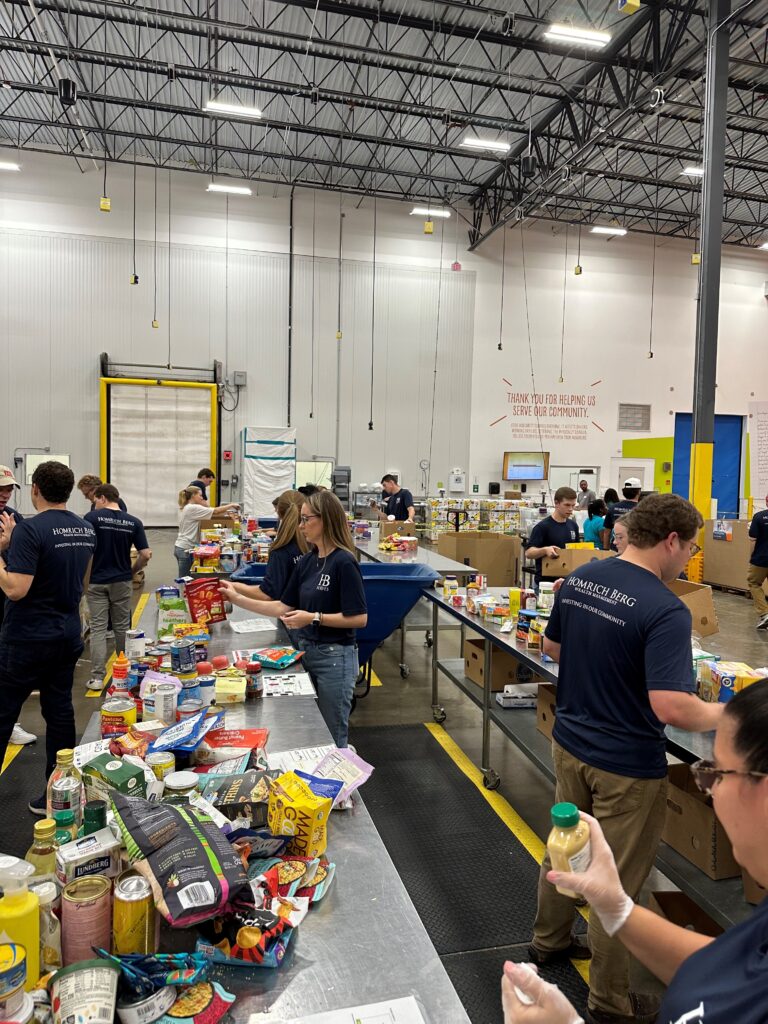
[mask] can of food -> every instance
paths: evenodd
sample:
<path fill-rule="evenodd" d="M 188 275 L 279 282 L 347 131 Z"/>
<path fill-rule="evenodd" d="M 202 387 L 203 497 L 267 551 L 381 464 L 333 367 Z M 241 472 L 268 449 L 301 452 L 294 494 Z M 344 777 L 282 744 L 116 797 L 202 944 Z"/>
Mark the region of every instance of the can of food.
<path fill-rule="evenodd" d="M 142 722 L 151 721 L 155 720 L 155 695 L 154 691 L 147 691 L 141 701 L 141 718 Z"/>
<path fill-rule="evenodd" d="M 201 695 L 198 681 L 200 677 L 196 673 L 188 673 L 178 674 L 177 677 L 182 684 L 182 689 L 179 695 L 179 699 L 178 703 L 181 704 L 189 700 L 199 699 Z"/>
<path fill-rule="evenodd" d="M 175 757 L 173 753 L 169 751 L 148 754 L 145 758 L 145 762 L 152 770 L 157 779 L 164 781 L 167 775 L 175 771 Z"/>
<path fill-rule="evenodd" d="M 178 798 L 187 798 L 196 790 L 200 776 L 193 772 L 189 771 L 177 771 L 168 774 L 165 778 L 165 798 L 173 797 Z"/>
<path fill-rule="evenodd" d="M 115 962 L 92 958 L 58 970 L 49 980 L 47 986 L 51 997 L 53 1024 L 68 1024 L 75 1021 L 79 1024 L 104 1024 L 114 1019 L 118 979 L 121 969 Z"/>
<path fill-rule="evenodd" d="M 137 1002 L 118 1002 L 117 1009 L 117 1014 L 120 1024 L 153 1024 L 161 1018 L 175 1002 L 179 990 L 173 986 L 167 985 Z"/>
<path fill-rule="evenodd" d="M 143 630 L 139 629 L 131 629 L 126 631 L 125 636 L 125 648 L 124 652 L 127 658 L 131 661 L 137 661 L 144 658 L 146 649 L 146 638 Z"/>
<path fill-rule="evenodd" d="M 65 966 L 93 957 L 92 947 L 108 949 L 111 939 L 111 883 L 109 878 L 101 875 L 89 875 L 69 882 L 64 888 L 62 894 L 62 953 Z"/>
<path fill-rule="evenodd" d="M 15 943 L 0 944 L 0 1000 L 4 1002 L 17 993 L 23 991 L 27 978 L 27 961 L 26 952 L 23 946 Z"/>
<path fill-rule="evenodd" d="M 177 720 L 180 721 L 190 718 L 203 710 L 203 704 L 201 698 L 186 700 L 178 705 L 177 714 Z"/>
<path fill-rule="evenodd" d="M 65 777 L 55 781 L 51 787 L 51 806 L 50 813 L 51 817 L 58 811 L 72 811 L 77 822 L 81 821 L 81 783 L 79 779 L 72 777 Z"/>
<path fill-rule="evenodd" d="M 34 1004 L 31 997 L 26 993 L 24 989 L 20 988 L 5 999 L 0 999 L 0 1020 L 5 1024 L 21 1024 L 31 1019 Z"/>
<path fill-rule="evenodd" d="M 159 683 L 152 696 L 154 703 L 153 713 L 152 717 L 157 718 L 167 724 L 173 724 L 176 720 L 177 688 L 173 683 Z M 144 720 L 147 721 L 146 708 L 145 713 Z M 145 708 L 147 696 L 145 693 Z"/>
<path fill-rule="evenodd" d="M 172 670 L 177 673 L 196 672 L 195 641 L 189 638 L 185 637 L 174 640 L 171 645 L 171 662 Z"/>
<path fill-rule="evenodd" d="M 149 882 L 135 870 L 129 869 L 116 878 L 114 893 L 112 929 L 112 954 L 154 954 L 157 950 L 157 941 L 155 906 Z"/>
<path fill-rule="evenodd" d="M 106 701 L 101 707 L 101 738 L 108 738 L 123 735 L 128 732 L 129 728 L 137 722 L 137 711 L 135 702 L 131 699 L 126 697 L 117 697 Z"/>
<path fill-rule="evenodd" d="M 202 675 L 197 677 L 198 696 L 205 708 L 215 702 L 215 686 L 216 678 L 212 675 Z"/>

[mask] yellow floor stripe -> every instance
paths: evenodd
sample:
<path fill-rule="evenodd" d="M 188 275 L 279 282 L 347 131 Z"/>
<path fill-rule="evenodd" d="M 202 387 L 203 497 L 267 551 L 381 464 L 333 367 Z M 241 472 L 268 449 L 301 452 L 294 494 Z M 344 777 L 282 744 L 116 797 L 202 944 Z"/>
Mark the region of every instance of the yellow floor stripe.
<path fill-rule="evenodd" d="M 106 664 L 106 670 L 100 690 L 89 690 L 85 697 L 89 698 L 100 698 L 104 688 L 111 676 L 111 671 L 116 655 L 113 653 L 109 658 Z M 135 609 L 132 616 L 131 627 L 136 629 L 150 596 L 148 593 L 142 593 L 139 598 Z"/>
<path fill-rule="evenodd" d="M 9 743 L 7 747 L 3 763 L 0 769 L 0 775 L 5 771 L 14 759 L 20 752 L 24 748 L 20 745 L 12 744 Z"/>
<path fill-rule="evenodd" d="M 371 672 L 371 687 L 379 687 L 383 685 L 380 679 L 373 669 Z"/>
<path fill-rule="evenodd" d="M 505 798 L 495 791 L 490 791 L 484 786 L 482 773 L 442 727 L 435 723 L 423 723 L 429 732 L 460 770 L 475 786 L 494 811 L 537 863 L 542 864 L 546 848 L 545 844 L 533 831 L 508 802 Z M 589 960 L 570 960 L 588 986 L 589 984 Z M 588 921 L 589 917 L 588 908 L 577 907 L 578 912 Z"/>

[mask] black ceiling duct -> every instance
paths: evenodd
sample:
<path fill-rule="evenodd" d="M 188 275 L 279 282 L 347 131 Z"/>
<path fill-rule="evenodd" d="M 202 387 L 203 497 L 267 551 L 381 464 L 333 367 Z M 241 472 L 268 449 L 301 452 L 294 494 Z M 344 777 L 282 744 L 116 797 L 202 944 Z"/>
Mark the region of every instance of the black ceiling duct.
<path fill-rule="evenodd" d="M 77 85 L 72 79 L 66 78 L 61 78 L 58 82 L 58 94 L 62 107 L 67 108 L 75 104 L 77 99 Z"/>

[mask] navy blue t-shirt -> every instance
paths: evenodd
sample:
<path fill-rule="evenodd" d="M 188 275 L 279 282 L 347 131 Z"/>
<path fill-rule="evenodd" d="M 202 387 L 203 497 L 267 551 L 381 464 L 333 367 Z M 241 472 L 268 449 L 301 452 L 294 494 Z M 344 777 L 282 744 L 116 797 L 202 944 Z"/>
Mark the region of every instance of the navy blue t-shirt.
<path fill-rule="evenodd" d="M 8 513 L 13 518 L 17 524 L 23 521 L 23 517 L 19 512 L 7 505 L 1 511 Z M 0 625 L 1 627 L 4 615 L 4 607 L 7 599 L 4 592 L 0 589 Z"/>
<path fill-rule="evenodd" d="M 413 497 L 411 492 L 405 488 L 401 488 L 398 493 L 387 497 L 385 501 L 385 514 L 388 516 L 393 515 L 396 521 L 406 521 L 409 516 L 408 509 L 414 505 Z"/>
<path fill-rule="evenodd" d="M 127 513 L 127 507 L 125 503 L 122 498 L 118 497 L 117 502 L 120 510 Z M 90 511 L 93 512 L 97 509 L 94 502 L 92 502 Z"/>
<path fill-rule="evenodd" d="M 691 614 L 686 607 L 653 573 L 618 557 L 593 562 L 569 574 L 559 591 L 544 635 L 561 646 L 553 737 L 564 748 L 581 761 L 598 769 L 633 778 L 662 778 L 667 774 L 665 727 L 651 709 L 648 690 L 695 692 L 691 656 Z"/>
<path fill-rule="evenodd" d="M 633 511 L 640 502 L 623 499 L 611 506 L 605 519 L 604 528 L 612 530 L 615 522 L 619 519 Z"/>
<path fill-rule="evenodd" d="M 80 637 L 79 601 L 82 595 L 84 577 L 96 544 L 94 528 L 83 519 L 68 510 L 49 509 L 19 523 L 13 531 L 5 559 L 8 572 L 34 576 L 28 594 L 20 600 L 7 602 L 3 626 L 3 637 L 12 640 L 73 640 Z"/>
<path fill-rule="evenodd" d="M 570 543 L 575 543 L 579 541 L 579 530 L 577 522 L 572 518 L 567 519 L 564 523 L 556 522 L 551 515 L 536 524 L 531 532 L 528 543 L 528 547 L 544 548 L 550 546 L 556 546 L 562 550 Z M 537 585 L 542 579 L 551 580 L 559 577 L 542 576 L 542 558 L 537 558 L 535 562 L 535 581 Z"/>
<path fill-rule="evenodd" d="M 137 517 L 125 512 L 107 508 L 89 512 L 84 518 L 94 527 L 97 540 L 90 580 L 94 584 L 105 584 L 130 581 L 132 577 L 131 568 L 131 545 L 135 546 L 138 551 L 149 547 L 142 522 Z"/>
<path fill-rule="evenodd" d="M 768 898 L 744 921 L 730 929 L 684 961 L 674 976 L 664 996 L 657 1021 L 661 1024 L 768 1024 Z"/>
<path fill-rule="evenodd" d="M 315 551 L 306 554 L 296 566 L 281 597 L 282 602 L 296 609 L 333 614 L 357 615 L 366 613 L 367 608 L 361 572 L 356 558 L 345 549 L 335 549 L 325 558 L 320 558 Z M 348 645 L 355 644 L 355 630 L 309 624 L 298 632 L 303 638 L 321 642 Z"/>
<path fill-rule="evenodd" d="M 768 507 L 756 513 L 752 519 L 749 530 L 749 537 L 755 539 L 755 543 L 750 560 L 751 564 L 761 567 L 768 567 Z"/>
<path fill-rule="evenodd" d="M 267 566 L 263 580 L 259 585 L 261 590 L 265 595 L 274 600 L 280 599 L 293 572 L 294 567 L 298 564 L 303 557 L 303 553 L 295 541 L 291 542 L 277 549 L 272 548 L 270 551 Z"/>

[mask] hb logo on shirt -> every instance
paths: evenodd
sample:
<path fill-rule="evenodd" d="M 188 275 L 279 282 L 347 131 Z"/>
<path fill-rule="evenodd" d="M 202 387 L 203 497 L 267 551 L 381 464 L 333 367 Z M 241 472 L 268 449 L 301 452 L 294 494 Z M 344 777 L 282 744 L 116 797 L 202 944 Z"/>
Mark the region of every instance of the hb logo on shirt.
<path fill-rule="evenodd" d="M 328 574 L 322 574 L 319 579 L 317 590 L 321 590 L 325 591 L 329 590 L 331 576 Z"/>

